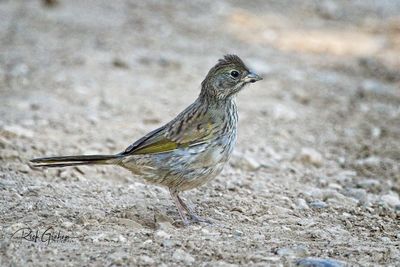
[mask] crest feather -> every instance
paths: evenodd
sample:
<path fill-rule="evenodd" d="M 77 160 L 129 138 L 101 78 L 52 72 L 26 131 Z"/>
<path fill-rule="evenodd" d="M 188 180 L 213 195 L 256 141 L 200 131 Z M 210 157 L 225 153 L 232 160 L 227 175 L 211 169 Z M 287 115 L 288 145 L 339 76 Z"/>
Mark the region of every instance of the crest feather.
<path fill-rule="evenodd" d="M 227 65 L 232 64 L 240 66 L 246 69 L 246 67 L 242 60 L 236 55 L 232 54 L 226 54 L 223 59 L 219 59 L 219 64 Z"/>

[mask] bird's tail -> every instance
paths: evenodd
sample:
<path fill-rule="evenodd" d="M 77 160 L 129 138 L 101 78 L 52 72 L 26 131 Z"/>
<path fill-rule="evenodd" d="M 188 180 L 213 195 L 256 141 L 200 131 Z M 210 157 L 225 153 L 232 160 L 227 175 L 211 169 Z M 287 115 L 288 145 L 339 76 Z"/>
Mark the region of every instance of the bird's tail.
<path fill-rule="evenodd" d="M 70 156 L 50 157 L 38 158 L 30 160 L 30 161 L 34 167 L 59 167 L 74 166 L 81 165 L 104 164 L 116 164 L 121 156 L 117 155 L 79 155 L 75 156 Z"/>

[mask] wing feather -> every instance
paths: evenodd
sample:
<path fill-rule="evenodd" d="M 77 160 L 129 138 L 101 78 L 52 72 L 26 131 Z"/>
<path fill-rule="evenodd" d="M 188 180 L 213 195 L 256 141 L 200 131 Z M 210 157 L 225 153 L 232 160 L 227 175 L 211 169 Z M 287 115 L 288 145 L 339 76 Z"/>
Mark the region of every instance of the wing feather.
<path fill-rule="evenodd" d="M 141 154 L 148 154 L 169 152 L 180 148 L 192 146 L 206 142 L 212 137 L 213 129 L 211 118 L 208 116 L 197 116 L 193 113 L 184 113 L 175 120 L 149 133 L 128 147 L 124 152 L 120 153 L 121 156 Z"/>

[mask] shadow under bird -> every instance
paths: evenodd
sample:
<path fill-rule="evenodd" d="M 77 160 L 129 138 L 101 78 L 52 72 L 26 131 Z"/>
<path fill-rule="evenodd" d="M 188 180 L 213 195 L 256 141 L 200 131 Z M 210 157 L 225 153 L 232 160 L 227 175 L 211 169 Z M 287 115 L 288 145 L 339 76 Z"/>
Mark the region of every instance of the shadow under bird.
<path fill-rule="evenodd" d="M 30 160 L 35 167 L 60 167 L 97 164 L 108 164 L 121 166 L 129 170 L 135 175 L 139 175 L 150 183 L 167 187 L 185 226 L 191 222 L 209 222 L 195 214 L 191 206 L 187 205 L 179 195 L 180 192 L 199 187 L 212 179 L 220 173 L 230 157 L 237 139 L 237 129 L 238 117 L 235 96 L 245 85 L 261 80 L 260 76 L 250 71 L 239 57 L 235 55 L 227 55 L 211 68 L 201 85 L 201 91 L 198 98 L 175 118 L 163 126 L 152 131 L 132 144 L 123 152 L 113 155 L 82 155 L 38 158 Z"/>

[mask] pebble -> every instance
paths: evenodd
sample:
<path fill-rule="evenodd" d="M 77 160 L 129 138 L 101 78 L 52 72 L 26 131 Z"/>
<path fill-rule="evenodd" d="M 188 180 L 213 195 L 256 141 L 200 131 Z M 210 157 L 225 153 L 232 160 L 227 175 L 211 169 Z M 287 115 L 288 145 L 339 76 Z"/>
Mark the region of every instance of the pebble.
<path fill-rule="evenodd" d="M 157 230 L 154 235 L 155 239 L 155 240 L 162 241 L 167 240 L 165 239 L 170 239 L 171 237 L 171 235 L 162 230 Z"/>
<path fill-rule="evenodd" d="M 69 229 L 70 228 L 74 225 L 74 223 L 67 221 L 66 221 L 62 223 L 62 227 Z"/>
<path fill-rule="evenodd" d="M 323 163 L 323 158 L 321 154 L 319 152 L 312 148 L 310 148 L 304 147 L 306 148 L 302 148 L 299 155 L 299 159 L 304 163 L 313 165 L 318 167 L 322 165 Z"/>
<path fill-rule="evenodd" d="M 144 227 L 143 226 L 135 221 L 129 219 L 123 218 L 119 218 L 117 222 L 119 225 L 123 225 L 129 227 L 130 230 L 136 229 L 140 229 Z"/>
<path fill-rule="evenodd" d="M 257 160 L 250 156 L 239 152 L 234 152 L 231 162 L 232 166 L 239 168 L 243 170 L 252 171 L 254 171 L 258 170 L 261 166 L 261 165 Z"/>
<path fill-rule="evenodd" d="M 28 138 L 33 138 L 34 136 L 34 132 L 28 129 L 22 127 L 18 125 L 7 125 L 3 127 L 4 130 L 11 133 L 15 134 L 16 136 Z"/>
<path fill-rule="evenodd" d="M 243 236 L 243 232 L 242 232 L 239 230 L 234 230 L 233 233 L 234 236 L 239 237 Z"/>
<path fill-rule="evenodd" d="M 373 129 L 372 127 L 370 131 L 371 133 L 371 137 L 375 139 L 377 139 L 381 137 L 382 133 L 382 132 L 381 128 L 377 127 L 373 127 Z"/>
<path fill-rule="evenodd" d="M 164 248 L 169 248 L 173 247 L 176 243 L 176 242 L 170 239 L 166 239 L 161 243 Z"/>
<path fill-rule="evenodd" d="M 301 259 L 296 262 L 297 267 L 298 266 L 305 267 L 341 267 L 345 265 L 340 262 L 335 260 L 330 259 L 314 258 L 304 258 L 306 259 Z"/>
<path fill-rule="evenodd" d="M 298 198 L 295 203 L 297 208 L 300 209 L 309 209 L 309 207 L 306 201 L 307 200 L 301 199 L 303 198 Z"/>
<path fill-rule="evenodd" d="M 316 10 L 317 14 L 323 18 L 328 19 L 337 19 L 339 16 L 339 10 L 338 5 L 334 2 L 336 1 L 326 0 L 324 1 L 317 1 L 318 5 L 317 4 Z"/>
<path fill-rule="evenodd" d="M 361 188 L 350 188 L 344 191 L 343 192 L 343 193 L 345 196 L 353 198 L 357 200 L 361 203 L 363 203 L 367 202 L 368 198 L 368 196 L 366 190 Z"/>
<path fill-rule="evenodd" d="M 29 165 L 23 164 L 21 164 L 18 169 L 19 172 L 24 173 L 28 173 L 32 170 L 27 166 Z"/>
<path fill-rule="evenodd" d="M 15 77 L 16 77 L 27 76 L 25 75 L 29 72 L 29 68 L 28 65 L 24 64 L 25 63 L 21 63 L 14 66 L 11 71 L 11 75 Z"/>
<path fill-rule="evenodd" d="M 325 202 L 320 200 L 315 200 L 317 201 L 313 201 L 309 203 L 309 206 L 313 208 L 319 209 L 326 208 L 328 206 L 326 202 L 325 204 Z"/>
<path fill-rule="evenodd" d="M 181 249 L 178 249 L 173 253 L 172 258 L 176 261 L 182 262 L 186 264 L 190 264 L 194 263 L 195 260 L 193 256 Z"/>
<path fill-rule="evenodd" d="M 153 266 L 155 263 L 154 259 L 146 255 L 142 255 L 138 258 L 138 263 L 139 261 L 140 265 L 149 265 Z"/>
<path fill-rule="evenodd" d="M 369 191 L 378 192 L 381 190 L 381 184 L 379 180 L 373 179 L 364 179 L 357 182 L 357 187 L 369 190 Z"/>
<path fill-rule="evenodd" d="M 365 167 L 373 168 L 380 167 L 381 162 L 381 158 L 375 156 L 371 156 L 363 159 L 356 160 L 355 163 L 356 166 Z"/>
<path fill-rule="evenodd" d="M 400 205 L 400 201 L 399 197 L 396 193 L 392 192 L 391 194 L 388 194 L 381 196 L 380 200 L 389 206 L 397 209 Z"/>
<path fill-rule="evenodd" d="M 284 257 L 299 257 L 307 255 L 308 251 L 308 249 L 304 246 L 301 245 L 293 248 L 279 248 L 276 252 L 277 255 Z"/>
<path fill-rule="evenodd" d="M 112 65 L 117 68 L 125 69 L 129 69 L 130 68 L 129 64 L 125 61 L 119 58 L 114 58 L 112 62 Z"/>

